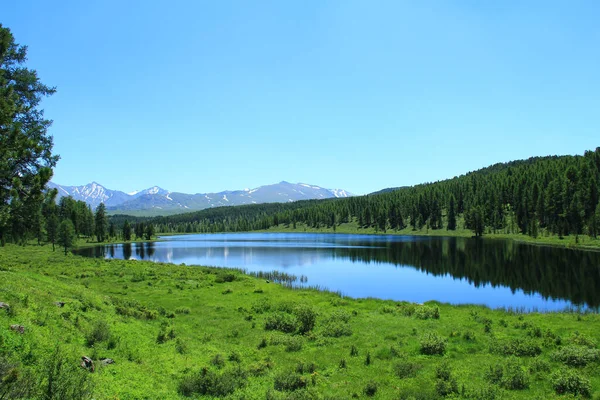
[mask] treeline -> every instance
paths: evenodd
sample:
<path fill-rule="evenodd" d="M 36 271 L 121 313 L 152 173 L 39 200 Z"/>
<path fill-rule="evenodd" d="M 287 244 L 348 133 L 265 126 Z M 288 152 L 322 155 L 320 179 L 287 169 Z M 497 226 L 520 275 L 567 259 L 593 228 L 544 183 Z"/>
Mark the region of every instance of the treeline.
<path fill-rule="evenodd" d="M 158 217 L 150 220 L 159 232 L 172 233 L 198 232 L 202 233 L 247 231 L 265 229 L 282 224 L 294 228 L 300 223 L 313 228 L 327 227 L 334 230 L 342 223 L 355 222 L 359 228 L 372 228 L 380 232 L 396 231 L 409 227 L 415 230 L 426 228 L 434 230 L 442 229 L 453 230 L 463 227 L 472 230 L 477 237 L 487 232 L 523 233 L 535 237 L 543 233 L 559 235 L 586 234 L 596 237 L 600 231 L 599 189 L 600 185 L 600 147 L 593 151 L 586 151 L 583 156 L 549 156 L 498 164 L 454 178 L 433 183 L 428 183 L 384 193 L 343 199 L 318 200 L 283 204 L 269 204 L 234 207 L 223 207 L 167 217 Z"/>

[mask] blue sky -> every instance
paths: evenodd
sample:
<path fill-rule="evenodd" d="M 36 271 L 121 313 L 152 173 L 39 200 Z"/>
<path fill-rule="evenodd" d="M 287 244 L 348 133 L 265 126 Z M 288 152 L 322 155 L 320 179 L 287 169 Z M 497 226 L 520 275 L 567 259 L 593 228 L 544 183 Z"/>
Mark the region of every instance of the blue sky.
<path fill-rule="evenodd" d="M 248 188 L 280 181 L 303 182 L 365 194 L 386 187 L 408 185 L 448 178 L 498 162 L 552 154 L 581 154 L 600 145 L 600 23 L 600 1 L 354 1 L 350 0 L 256 1 L 63 1 L 57 2 L 21 0 L 3 3 L 0 23 L 11 29 L 18 43 L 28 45 L 29 67 L 37 70 L 42 82 L 57 87 L 57 93 L 43 102 L 47 117 L 53 119 L 54 150 L 61 156 L 53 180 L 71 186 L 96 181 L 109 188 L 129 191 L 157 185 L 170 190 L 192 193 Z"/>

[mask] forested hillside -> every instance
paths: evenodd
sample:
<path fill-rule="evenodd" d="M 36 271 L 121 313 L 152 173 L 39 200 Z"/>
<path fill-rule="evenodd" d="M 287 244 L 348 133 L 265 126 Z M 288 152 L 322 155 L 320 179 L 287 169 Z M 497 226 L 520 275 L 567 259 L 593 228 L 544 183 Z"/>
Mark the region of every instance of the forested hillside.
<path fill-rule="evenodd" d="M 342 223 L 355 222 L 359 228 L 373 228 L 381 232 L 398 230 L 409 226 L 416 230 L 425 227 L 434 230 L 442 229 L 453 230 L 457 228 L 457 221 L 461 221 L 478 236 L 488 232 L 522 233 L 536 237 L 542 232 L 555 235 L 588 234 L 595 237 L 600 231 L 599 187 L 600 183 L 600 147 L 593 151 L 586 151 L 583 156 L 549 156 L 498 164 L 454 178 L 433 183 L 428 183 L 384 193 L 351 198 L 301 202 L 290 204 L 260 205 L 220 208 L 168 217 L 160 217 L 152 220 L 159 232 L 216 232 L 260 230 L 283 224 L 293 227 L 301 223 L 313 228 L 324 227 L 334 228 Z"/>

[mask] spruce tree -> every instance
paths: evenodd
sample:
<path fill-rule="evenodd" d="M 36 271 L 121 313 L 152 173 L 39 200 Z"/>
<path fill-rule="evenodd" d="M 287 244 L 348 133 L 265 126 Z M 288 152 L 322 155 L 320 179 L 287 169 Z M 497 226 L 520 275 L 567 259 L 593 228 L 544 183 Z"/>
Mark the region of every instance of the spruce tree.
<path fill-rule="evenodd" d="M 451 195 L 450 198 L 449 208 L 448 215 L 447 230 L 455 230 L 456 228 L 456 214 L 455 199 L 453 195 Z"/>
<path fill-rule="evenodd" d="M 100 203 L 96 210 L 95 217 L 95 231 L 98 242 L 104 242 L 107 236 L 108 224 L 105 209 L 104 203 Z"/>
<path fill-rule="evenodd" d="M 61 223 L 59 227 L 58 238 L 58 242 L 64 249 L 65 256 L 67 254 L 68 249 L 72 247 L 75 241 L 76 236 L 74 227 L 72 221 L 68 219 L 64 219 Z"/>

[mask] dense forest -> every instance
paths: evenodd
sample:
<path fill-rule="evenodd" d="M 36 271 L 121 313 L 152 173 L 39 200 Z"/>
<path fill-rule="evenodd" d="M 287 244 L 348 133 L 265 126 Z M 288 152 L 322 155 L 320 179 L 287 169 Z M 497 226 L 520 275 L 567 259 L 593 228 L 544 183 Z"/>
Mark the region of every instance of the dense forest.
<path fill-rule="evenodd" d="M 596 237 L 600 230 L 599 188 L 600 184 L 600 147 L 593 151 L 586 151 L 583 156 L 556 156 L 531 158 L 527 160 L 501 163 L 451 179 L 370 195 L 350 198 L 300 202 L 288 204 L 269 204 L 234 207 L 223 207 L 167 217 L 158 217 L 150 220 L 159 232 L 171 233 L 247 231 L 265 229 L 282 224 L 295 228 L 299 223 L 313 228 L 326 227 L 335 229 L 339 224 L 353 222 L 360 228 L 373 228 L 381 232 L 396 231 L 410 226 L 415 230 L 424 228 L 455 230 L 460 220 L 478 236 L 491 232 L 521 233 L 536 237 L 543 232 L 556 235 L 585 234 Z"/>

